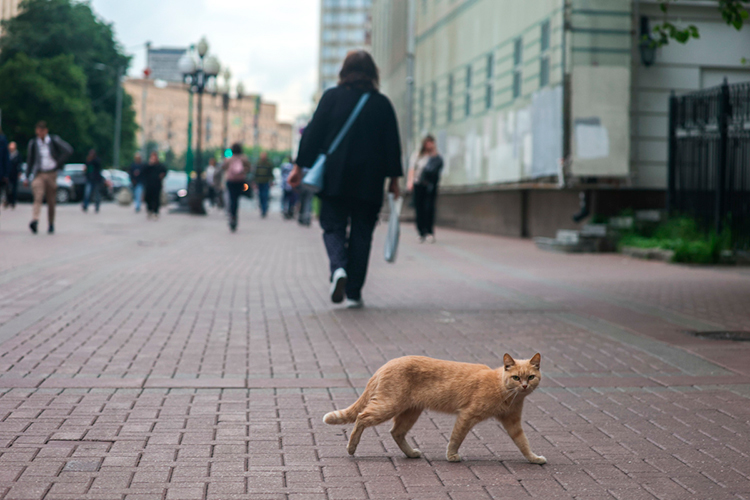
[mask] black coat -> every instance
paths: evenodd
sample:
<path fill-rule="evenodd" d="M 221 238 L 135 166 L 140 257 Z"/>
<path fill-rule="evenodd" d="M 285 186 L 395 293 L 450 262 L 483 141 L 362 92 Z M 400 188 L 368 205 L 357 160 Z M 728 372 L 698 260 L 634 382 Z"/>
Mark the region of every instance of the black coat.
<path fill-rule="evenodd" d="M 334 153 L 327 158 L 324 186 L 321 197 L 351 198 L 376 205 L 382 204 L 385 178 L 402 176 L 401 147 L 396 116 L 392 105 L 386 96 L 376 91 L 371 91 L 371 96 L 347 135 Z M 312 119 L 303 132 L 296 164 L 301 167 L 311 167 L 320 153 L 325 153 L 348 118 L 364 91 L 343 86 L 339 86 L 324 92 Z"/>
<path fill-rule="evenodd" d="M 154 164 L 146 164 L 141 171 L 140 177 L 145 189 L 161 189 L 162 185 L 162 175 L 166 175 L 167 171 L 166 167 L 160 163 Z"/>
<path fill-rule="evenodd" d="M 12 181 L 17 181 L 18 177 L 21 172 L 21 168 L 23 160 L 20 153 L 17 150 L 14 155 L 10 155 L 10 166 L 8 178 Z"/>
<path fill-rule="evenodd" d="M 86 178 L 88 182 L 100 182 L 103 180 L 102 171 L 102 166 L 101 162 L 99 158 L 95 158 L 92 160 L 86 162 Z"/>

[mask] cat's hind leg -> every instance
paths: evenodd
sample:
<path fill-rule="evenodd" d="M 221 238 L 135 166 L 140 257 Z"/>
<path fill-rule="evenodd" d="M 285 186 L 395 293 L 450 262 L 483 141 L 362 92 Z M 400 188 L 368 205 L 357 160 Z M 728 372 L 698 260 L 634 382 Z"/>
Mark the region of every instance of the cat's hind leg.
<path fill-rule="evenodd" d="M 455 422 L 447 449 L 446 456 L 448 461 L 453 462 L 457 462 L 461 461 L 461 457 L 457 452 L 468 433 L 480 420 L 465 414 L 459 413 Z"/>
<path fill-rule="evenodd" d="M 531 451 L 530 445 L 522 427 L 520 415 L 512 415 L 504 417 L 499 417 L 498 419 L 506 430 L 511 438 L 524 456 L 530 463 L 542 465 L 546 463 L 546 458 L 542 456 L 537 455 Z"/>
<path fill-rule="evenodd" d="M 357 417 L 356 422 L 349 439 L 347 450 L 350 455 L 354 454 L 359 443 L 363 431 L 368 427 L 377 425 L 386 421 L 394 417 L 396 413 L 386 409 L 381 405 L 370 403 Z"/>
<path fill-rule="evenodd" d="M 418 419 L 422 412 L 420 408 L 413 408 L 405 411 L 394 417 L 394 421 L 393 426 L 390 432 L 394 440 L 407 457 L 412 458 L 420 458 L 422 455 L 418 449 L 413 449 L 406 440 L 406 435 Z"/>

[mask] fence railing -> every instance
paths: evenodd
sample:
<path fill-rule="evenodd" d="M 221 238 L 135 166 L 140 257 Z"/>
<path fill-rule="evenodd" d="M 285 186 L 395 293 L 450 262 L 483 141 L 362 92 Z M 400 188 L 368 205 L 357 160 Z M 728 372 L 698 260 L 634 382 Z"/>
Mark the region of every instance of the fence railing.
<path fill-rule="evenodd" d="M 695 217 L 703 226 L 721 233 L 726 224 L 731 232 L 735 246 L 746 249 L 750 248 L 750 82 L 730 85 L 726 81 L 720 86 L 680 96 L 671 95 L 669 106 L 669 139 L 667 208 L 670 213 L 681 213 Z"/>

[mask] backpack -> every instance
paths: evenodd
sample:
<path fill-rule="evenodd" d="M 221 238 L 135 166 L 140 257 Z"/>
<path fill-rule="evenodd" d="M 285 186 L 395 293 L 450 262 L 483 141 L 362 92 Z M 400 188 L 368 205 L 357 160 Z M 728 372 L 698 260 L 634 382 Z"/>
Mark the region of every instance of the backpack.
<path fill-rule="evenodd" d="M 240 156 L 236 156 L 229 160 L 229 165 L 227 169 L 227 180 L 235 182 L 240 181 L 246 180 L 246 173 L 243 161 Z"/>

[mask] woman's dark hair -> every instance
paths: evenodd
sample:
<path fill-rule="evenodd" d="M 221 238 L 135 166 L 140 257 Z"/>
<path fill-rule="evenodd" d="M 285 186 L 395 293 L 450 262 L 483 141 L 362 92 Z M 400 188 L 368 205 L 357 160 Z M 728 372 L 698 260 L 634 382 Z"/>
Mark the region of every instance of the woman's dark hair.
<path fill-rule="evenodd" d="M 419 155 L 423 155 L 425 152 L 425 146 L 427 142 L 430 142 L 435 143 L 435 139 L 434 136 L 428 134 L 423 138 L 421 147 Z"/>
<path fill-rule="evenodd" d="M 378 88 L 379 84 L 379 74 L 377 66 L 369 53 L 363 50 L 356 50 L 348 53 L 344 61 L 339 74 L 339 85 L 343 85 L 366 90 L 374 90 Z"/>
<path fill-rule="evenodd" d="M 242 144 L 238 143 L 234 143 L 231 147 L 232 154 L 235 155 L 239 155 L 243 153 L 243 149 Z"/>

